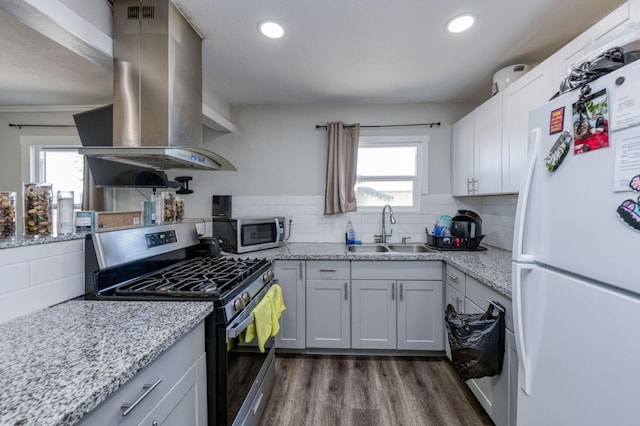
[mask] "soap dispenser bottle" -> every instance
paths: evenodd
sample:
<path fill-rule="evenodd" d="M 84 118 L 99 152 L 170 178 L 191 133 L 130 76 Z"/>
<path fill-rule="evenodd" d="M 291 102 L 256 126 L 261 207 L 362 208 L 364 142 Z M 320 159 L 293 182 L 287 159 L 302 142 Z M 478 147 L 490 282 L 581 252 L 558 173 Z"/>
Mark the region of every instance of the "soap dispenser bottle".
<path fill-rule="evenodd" d="M 348 221 L 347 226 L 347 231 L 345 236 L 347 245 L 351 245 L 355 244 L 355 232 L 351 221 Z"/>

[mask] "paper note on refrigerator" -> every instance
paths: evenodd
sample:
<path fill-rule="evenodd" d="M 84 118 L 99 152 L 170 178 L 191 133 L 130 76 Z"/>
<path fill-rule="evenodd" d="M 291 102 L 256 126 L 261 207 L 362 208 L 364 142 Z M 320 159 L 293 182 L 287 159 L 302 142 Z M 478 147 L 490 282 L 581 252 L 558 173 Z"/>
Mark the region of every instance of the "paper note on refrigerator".
<path fill-rule="evenodd" d="M 633 78 L 630 76 L 625 77 L 618 77 L 615 82 L 616 84 L 612 91 L 610 126 L 611 131 L 622 129 L 640 124 L 640 79 Z"/>
<path fill-rule="evenodd" d="M 613 143 L 615 147 L 614 178 L 614 191 L 619 192 L 630 191 L 631 187 L 629 186 L 630 182 L 635 176 L 640 175 L 640 127 L 634 127 L 612 133 Z"/>

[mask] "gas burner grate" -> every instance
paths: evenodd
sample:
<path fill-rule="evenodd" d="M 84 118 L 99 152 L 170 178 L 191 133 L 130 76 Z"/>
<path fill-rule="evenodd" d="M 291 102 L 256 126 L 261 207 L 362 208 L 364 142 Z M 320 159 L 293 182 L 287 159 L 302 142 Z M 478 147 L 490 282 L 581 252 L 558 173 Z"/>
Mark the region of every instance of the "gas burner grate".
<path fill-rule="evenodd" d="M 227 259 L 205 257 L 193 259 L 123 285 L 116 289 L 116 294 L 184 296 L 205 295 L 219 295 L 241 283 L 253 273 L 262 267 L 267 261 L 263 259 Z"/>

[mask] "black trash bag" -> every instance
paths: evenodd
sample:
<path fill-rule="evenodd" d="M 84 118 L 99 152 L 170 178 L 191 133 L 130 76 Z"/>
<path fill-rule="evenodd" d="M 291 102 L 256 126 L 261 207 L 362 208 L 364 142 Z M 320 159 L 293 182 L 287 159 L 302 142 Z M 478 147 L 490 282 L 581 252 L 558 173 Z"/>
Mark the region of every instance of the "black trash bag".
<path fill-rule="evenodd" d="M 505 343 L 505 314 L 504 307 L 500 306 L 503 310 L 497 309 L 492 303 L 484 314 L 467 314 L 457 313 L 452 305 L 448 304 L 446 308 L 445 317 L 452 357 L 453 367 L 463 380 L 488 376 L 493 376 L 500 373 L 502 369 Z M 494 310 L 498 311 L 496 316 Z"/>

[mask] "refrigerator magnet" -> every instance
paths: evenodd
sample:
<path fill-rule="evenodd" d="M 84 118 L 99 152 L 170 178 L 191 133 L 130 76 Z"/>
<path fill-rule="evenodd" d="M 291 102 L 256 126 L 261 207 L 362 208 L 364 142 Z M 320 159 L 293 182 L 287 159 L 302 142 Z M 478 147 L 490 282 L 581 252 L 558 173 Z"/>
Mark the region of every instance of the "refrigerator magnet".
<path fill-rule="evenodd" d="M 545 167 L 549 172 L 553 172 L 557 170 L 561 165 L 570 149 L 573 139 L 569 131 L 565 130 L 559 137 L 552 147 L 549 152 L 545 159 Z"/>
<path fill-rule="evenodd" d="M 640 205 L 637 203 L 640 202 L 640 196 L 637 202 L 630 199 L 625 200 L 617 209 L 617 213 L 620 219 L 627 225 L 636 231 L 640 231 Z M 629 181 L 629 188 L 635 192 L 640 192 L 640 175 L 636 175 Z"/>
<path fill-rule="evenodd" d="M 581 96 L 578 102 L 574 103 L 572 110 L 573 136 L 575 141 L 574 146 L 574 154 L 579 154 L 607 147 L 609 146 L 608 117 L 608 104 L 607 99 L 606 88 L 588 96 L 588 88 L 585 95 Z M 583 90 L 588 87 L 586 85 Z"/>
<path fill-rule="evenodd" d="M 551 110 L 550 121 L 550 130 L 549 134 L 551 135 L 559 133 L 563 130 L 564 126 L 564 118 L 565 108 L 564 106 L 552 111 Z"/>
<path fill-rule="evenodd" d="M 640 231 L 640 206 L 637 202 L 630 199 L 626 199 L 617 209 L 617 213 L 619 218 L 627 225 L 636 231 Z"/>

